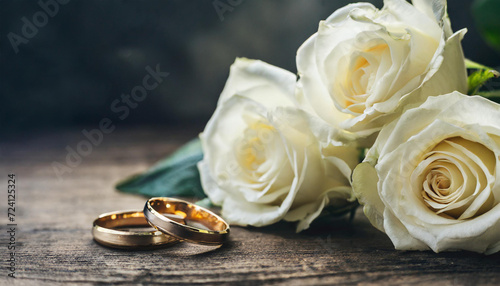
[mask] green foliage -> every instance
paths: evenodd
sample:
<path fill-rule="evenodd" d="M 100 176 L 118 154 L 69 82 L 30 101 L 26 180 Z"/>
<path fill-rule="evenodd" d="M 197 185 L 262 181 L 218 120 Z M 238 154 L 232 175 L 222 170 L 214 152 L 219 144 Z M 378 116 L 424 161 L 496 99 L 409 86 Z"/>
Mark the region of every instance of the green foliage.
<path fill-rule="evenodd" d="M 214 205 L 208 197 L 205 198 L 196 202 L 195 204 L 202 207 L 206 208 L 210 208 L 214 207 Z"/>
<path fill-rule="evenodd" d="M 498 51 L 500 51 L 500 23 L 499 19 L 500 11 L 500 0 L 475 0 L 472 6 L 472 13 L 476 23 L 478 29 L 488 44 L 494 48 Z"/>
<path fill-rule="evenodd" d="M 369 148 L 362 148 L 359 152 L 358 161 L 361 163 L 365 159 L 366 155 L 369 150 Z"/>
<path fill-rule="evenodd" d="M 468 78 L 468 94 L 473 95 L 478 94 L 479 89 L 489 80 L 493 78 L 499 78 L 500 74 L 499 72 L 493 69 L 466 59 L 466 67 L 469 69 L 474 69 L 475 71 L 470 74 Z"/>
<path fill-rule="evenodd" d="M 488 98 L 488 99 L 493 101 L 497 103 L 500 103 L 500 90 L 496 90 L 492 91 L 487 91 L 479 92 L 478 95 Z"/>
<path fill-rule="evenodd" d="M 186 144 L 171 155 L 160 161 L 150 169 L 141 174 L 134 175 L 116 184 L 116 188 L 122 192 L 140 194 L 151 197 L 158 196 L 179 196 L 205 198 L 206 196 L 202 188 L 197 163 L 203 159 L 203 154 L 200 140 L 196 138 Z"/>

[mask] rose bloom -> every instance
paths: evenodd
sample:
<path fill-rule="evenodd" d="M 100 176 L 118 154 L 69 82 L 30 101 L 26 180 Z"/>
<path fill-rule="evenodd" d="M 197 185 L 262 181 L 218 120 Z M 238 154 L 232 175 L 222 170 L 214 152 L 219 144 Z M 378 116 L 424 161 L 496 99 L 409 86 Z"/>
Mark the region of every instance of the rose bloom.
<path fill-rule="evenodd" d="M 498 171 L 500 151 L 500 105 L 479 96 L 471 97 L 455 92 L 450 94 L 431 97 L 421 106 L 407 111 L 396 121 L 383 128 L 373 147 L 368 153 L 364 163 L 360 164 L 353 173 L 353 184 L 354 190 L 364 208 L 365 213 L 373 225 L 387 234 L 397 249 L 406 250 L 422 250 L 431 249 L 436 252 L 460 249 L 490 254 L 500 250 L 500 174 Z"/>
<path fill-rule="evenodd" d="M 205 157 L 198 165 L 204 190 L 213 203 L 222 207 L 222 215 L 230 224 L 260 226 L 268 225 L 283 219 L 289 221 L 298 221 L 297 232 L 308 228 L 310 223 L 319 215 L 325 206 L 344 207 L 355 201 L 349 181 L 351 172 L 358 162 L 358 152 L 354 146 L 345 146 L 340 142 L 336 145 L 322 145 L 313 133 L 321 125 L 315 126 L 314 120 L 303 111 L 298 109 L 294 100 L 296 76 L 289 72 L 262 62 L 238 58 L 232 66 L 228 80 L 221 95 L 215 112 L 200 136 Z"/>
<path fill-rule="evenodd" d="M 448 93 L 454 91 L 467 92 L 466 70 L 461 44 L 465 29 L 453 34 L 446 12 L 446 1 L 413 0 L 414 6 L 404 0 L 385 0 L 383 9 L 379 10 L 369 3 L 350 4 L 338 10 L 325 20 L 320 22 L 318 31 L 299 48 L 297 55 L 297 66 L 300 78 L 299 84 L 303 89 L 299 96 L 299 101 L 310 111 L 332 126 L 344 129 L 361 139 L 364 145 L 369 148 L 381 127 L 401 115 L 402 109 L 420 105 L 428 96 Z"/>

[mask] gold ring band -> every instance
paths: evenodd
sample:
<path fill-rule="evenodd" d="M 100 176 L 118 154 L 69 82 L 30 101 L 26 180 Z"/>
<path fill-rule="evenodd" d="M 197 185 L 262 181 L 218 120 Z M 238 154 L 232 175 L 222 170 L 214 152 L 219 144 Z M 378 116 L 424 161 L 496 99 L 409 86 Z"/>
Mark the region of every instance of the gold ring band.
<path fill-rule="evenodd" d="M 93 222 L 93 226 L 92 233 L 94 238 L 98 243 L 109 247 L 126 249 L 137 248 L 152 248 L 162 246 L 173 243 L 178 242 L 176 238 L 165 234 L 159 231 L 153 230 L 149 231 L 145 230 L 142 231 L 138 230 L 134 231 L 120 230 L 120 228 L 133 227 L 149 227 L 148 221 L 146 220 L 142 211 L 138 210 L 131 211 L 121 211 L 102 214 Z"/>
<path fill-rule="evenodd" d="M 227 240 L 230 230 L 229 225 L 221 218 L 207 209 L 182 200 L 164 197 L 162 198 L 152 198 L 145 203 L 144 212 L 145 217 L 152 226 L 165 233 L 173 236 L 181 240 L 193 243 L 208 245 L 219 245 L 223 243 Z"/>

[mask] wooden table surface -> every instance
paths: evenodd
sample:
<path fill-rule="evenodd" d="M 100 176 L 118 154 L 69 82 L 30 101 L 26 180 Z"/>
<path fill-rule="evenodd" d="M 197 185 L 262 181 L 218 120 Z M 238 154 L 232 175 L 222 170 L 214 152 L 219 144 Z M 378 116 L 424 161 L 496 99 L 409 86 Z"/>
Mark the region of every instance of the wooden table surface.
<path fill-rule="evenodd" d="M 466 252 L 439 253 L 395 251 L 389 239 L 371 226 L 359 209 L 352 223 L 345 218 L 322 223 L 303 233 L 295 234 L 293 224 L 283 223 L 263 228 L 232 227 L 230 242 L 219 248 L 181 243 L 168 248 L 150 251 L 128 251 L 105 248 L 93 242 L 91 231 L 92 221 L 103 212 L 128 209 L 142 209 L 145 197 L 120 193 L 112 187 L 119 180 L 133 173 L 142 171 L 195 135 L 196 131 L 124 129 L 117 128 L 115 132 L 105 135 L 102 144 L 93 147 L 91 154 L 82 158 L 81 164 L 59 178 L 54 174 L 53 162 L 64 163 L 67 154 L 66 145 L 74 148 L 84 138 L 80 131 L 53 133 L 14 139 L 0 142 L 0 173 L 3 192 L 0 210 L 2 221 L 0 257 L 2 261 L 0 285 L 88 285 L 101 284 L 126 285 L 175 284 L 284 284 L 288 285 L 321 284 L 416 284 L 455 285 L 500 284 L 500 255 L 485 256 Z M 9 255 L 7 244 L 9 239 L 7 213 L 7 176 L 10 172 L 16 175 L 16 279 L 8 278 L 7 262 Z"/>

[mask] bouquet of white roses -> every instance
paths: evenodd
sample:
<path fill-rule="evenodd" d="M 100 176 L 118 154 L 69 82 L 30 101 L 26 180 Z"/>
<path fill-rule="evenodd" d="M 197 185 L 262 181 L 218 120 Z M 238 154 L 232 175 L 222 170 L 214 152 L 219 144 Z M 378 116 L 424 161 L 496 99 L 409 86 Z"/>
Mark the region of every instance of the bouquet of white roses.
<path fill-rule="evenodd" d="M 371 223 L 389 236 L 397 249 L 442 251 L 460 249 L 488 253 L 500 251 L 500 172 L 495 172 L 500 166 L 500 105 L 484 97 L 465 95 L 476 93 L 480 85 L 498 73 L 485 67 L 465 60 L 460 43 L 467 30 L 452 31 L 445 0 L 413 0 L 413 4 L 400 0 L 385 0 L 381 10 L 368 3 L 351 4 L 336 11 L 319 25 L 318 31 L 298 49 L 296 60 L 298 75 L 257 60 L 236 59 L 214 113 L 198 141 L 191 143 L 144 174 L 130 178 L 117 186 L 121 191 L 137 192 L 152 196 L 163 195 L 206 195 L 211 203 L 221 207 L 221 214 L 230 224 L 260 226 L 269 225 L 281 220 L 297 221 L 297 232 L 306 229 L 325 209 L 339 213 L 349 212 L 360 203 Z M 468 78 L 466 64 L 478 70 Z M 177 190 L 168 194 L 166 189 Z"/>

